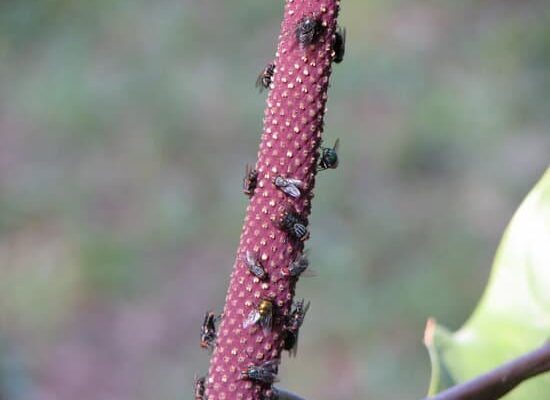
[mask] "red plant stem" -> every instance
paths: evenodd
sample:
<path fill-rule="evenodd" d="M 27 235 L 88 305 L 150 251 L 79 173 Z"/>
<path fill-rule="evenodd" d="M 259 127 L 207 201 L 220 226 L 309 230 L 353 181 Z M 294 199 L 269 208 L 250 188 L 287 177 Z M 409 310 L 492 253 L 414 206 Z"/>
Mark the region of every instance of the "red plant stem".
<path fill-rule="evenodd" d="M 334 56 L 333 48 L 339 4 L 338 0 L 286 0 L 275 62 L 276 68 L 264 115 L 264 123 L 256 168 L 258 173 L 257 187 L 248 206 L 235 262 L 214 352 L 210 363 L 206 394 L 209 400 L 247 399 L 252 400 L 270 397 L 271 384 L 241 378 L 241 372 L 251 365 L 259 365 L 270 360 L 279 360 L 282 352 L 284 318 L 288 316 L 293 302 L 296 280 L 288 276 L 288 267 L 303 250 L 303 244 L 277 225 L 286 209 L 292 209 L 305 218 L 309 216 L 319 152 L 332 60 Z M 257 325 L 244 328 L 242 324 L 263 299 L 271 301 L 275 307 L 274 323 L 270 332 L 265 332 Z M 302 46 L 296 39 L 296 25 L 305 16 L 312 16 L 322 21 L 322 28 L 314 43 Z M 285 194 L 272 183 L 276 176 L 298 179 L 304 183 L 301 196 L 296 199 Z M 269 279 L 263 283 L 249 272 L 245 262 L 247 250 L 256 254 L 269 275 Z"/>
<path fill-rule="evenodd" d="M 464 383 L 455 386 L 425 400 L 494 400 L 499 399 L 524 381 L 542 373 L 550 371 L 550 342 L 547 342 L 541 347 L 504 364 L 489 372 Z"/>

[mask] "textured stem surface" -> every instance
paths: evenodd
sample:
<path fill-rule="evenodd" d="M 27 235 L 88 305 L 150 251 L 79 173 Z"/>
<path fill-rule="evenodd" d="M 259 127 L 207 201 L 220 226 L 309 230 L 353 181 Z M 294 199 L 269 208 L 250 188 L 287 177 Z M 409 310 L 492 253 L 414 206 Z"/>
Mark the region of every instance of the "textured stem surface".
<path fill-rule="evenodd" d="M 283 328 L 285 317 L 289 315 L 293 300 L 296 280 L 288 275 L 288 267 L 303 250 L 303 243 L 277 225 L 286 209 L 292 209 L 305 218 L 309 215 L 319 150 L 332 61 L 334 57 L 333 45 L 335 38 L 339 2 L 335 0 L 287 0 L 275 60 L 275 70 L 264 116 L 263 130 L 256 167 L 258 173 L 257 186 L 248 206 L 235 262 L 214 352 L 211 359 L 206 392 L 208 400 L 245 399 L 253 400 L 267 398 L 271 395 L 271 384 L 242 378 L 241 373 L 249 366 L 280 359 L 283 346 Z M 275 305 L 273 327 L 269 333 L 256 324 L 245 328 L 242 324 L 264 298 Z M 323 25 L 313 43 L 306 45 L 297 42 L 296 27 L 305 16 L 319 19 Z M 301 180 L 304 184 L 300 197 L 294 198 L 286 194 L 272 183 L 276 176 Z M 267 280 L 261 281 L 249 272 L 245 262 L 247 251 L 257 255 L 269 276 Z"/>

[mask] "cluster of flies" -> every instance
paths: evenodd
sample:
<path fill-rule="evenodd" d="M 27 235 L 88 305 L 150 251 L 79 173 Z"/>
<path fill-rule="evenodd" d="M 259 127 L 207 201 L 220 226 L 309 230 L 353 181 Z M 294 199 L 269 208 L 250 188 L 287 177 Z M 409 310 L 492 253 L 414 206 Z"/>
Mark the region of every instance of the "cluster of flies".
<path fill-rule="evenodd" d="M 286 317 L 278 316 L 276 304 L 270 299 L 262 299 L 250 313 L 243 323 L 245 329 L 255 325 L 260 326 L 265 334 L 270 333 L 276 321 L 282 321 L 283 329 L 283 349 L 289 352 L 290 357 L 297 354 L 299 331 L 311 303 L 302 299 L 294 302 L 290 314 Z M 324 27 L 319 16 L 312 15 L 301 18 L 295 29 L 295 39 L 302 49 L 315 44 L 323 33 Z M 309 238 L 306 218 L 288 207 L 276 222 L 278 227 L 288 233 L 292 238 L 303 242 Z M 255 365 L 251 365 L 240 372 L 240 378 L 270 385 L 277 381 L 279 359 L 274 359 Z M 205 314 L 200 333 L 200 347 L 206 349 L 213 349 L 216 341 L 216 326 L 222 317 L 209 311 Z M 294 199 L 300 198 L 306 185 L 301 180 L 289 177 L 277 176 L 272 180 L 275 187 Z M 338 154 L 339 138 L 332 147 L 320 147 L 321 151 L 316 171 L 336 168 L 338 164 Z M 256 253 L 249 251 L 242 258 L 249 272 L 260 281 L 266 281 L 269 276 Z M 304 251 L 292 262 L 283 274 L 296 279 L 309 268 L 308 256 Z M 342 63 L 345 52 L 346 29 L 338 27 L 333 44 L 333 62 Z M 243 181 L 243 193 L 252 198 L 258 181 L 258 171 L 247 164 Z M 275 63 L 269 63 L 258 76 L 256 84 L 260 92 L 271 87 L 276 69 Z M 206 377 L 195 377 L 194 390 L 195 400 L 206 400 Z M 274 399 L 278 398 L 276 389 L 271 388 L 265 399 Z"/>
<path fill-rule="evenodd" d="M 280 319 L 284 320 L 282 332 L 283 332 L 283 349 L 289 352 L 289 356 L 296 356 L 297 352 L 298 344 L 299 331 L 303 323 L 306 314 L 310 306 L 310 302 L 305 303 L 304 298 L 294 302 L 292 309 L 289 315 Z M 277 318 L 277 313 L 275 304 L 270 300 L 266 299 L 262 299 L 248 317 L 243 323 L 243 328 L 247 328 L 253 325 L 257 325 L 261 327 L 266 335 L 270 332 Z M 264 362 L 258 365 L 251 365 L 240 372 L 240 379 L 255 381 L 270 385 L 277 381 L 277 376 L 279 360 L 275 359 Z M 203 323 L 201 327 L 200 344 L 202 348 L 209 349 L 213 349 L 216 338 L 216 324 L 222 316 L 217 316 L 209 310 L 205 315 Z M 205 377 L 195 377 L 195 400 L 205 400 Z M 307 262 L 302 255 L 292 270 L 292 276 L 307 268 Z M 275 389 L 271 389 L 272 395 L 276 393 Z"/>
<path fill-rule="evenodd" d="M 302 242 L 306 241 L 309 237 L 309 232 L 307 228 L 307 219 L 288 206 L 276 221 L 276 225 L 281 229 L 287 232 L 292 238 Z M 274 186 L 290 197 L 297 199 L 301 197 L 305 186 L 304 182 L 299 179 L 290 177 L 276 176 L 272 182 Z M 339 162 L 338 153 L 339 139 L 337 139 L 333 147 L 325 147 L 321 146 L 321 152 L 317 167 L 317 171 L 337 168 Z M 245 195 L 252 197 L 256 188 L 258 180 L 258 171 L 247 164 L 245 168 L 245 174 L 243 180 L 243 191 Z"/>
<path fill-rule="evenodd" d="M 304 18 L 303 18 L 297 26 L 295 33 L 297 42 L 303 47 L 314 44 L 322 33 L 324 28 L 320 20 L 314 16 L 309 16 Z M 336 32 L 333 47 L 333 62 L 338 64 L 342 62 L 345 54 L 346 33 L 346 29 L 342 27 L 339 27 Z M 260 92 L 271 87 L 276 67 L 275 63 L 271 62 L 266 65 L 266 66 L 260 73 L 256 81 L 256 86 Z"/>

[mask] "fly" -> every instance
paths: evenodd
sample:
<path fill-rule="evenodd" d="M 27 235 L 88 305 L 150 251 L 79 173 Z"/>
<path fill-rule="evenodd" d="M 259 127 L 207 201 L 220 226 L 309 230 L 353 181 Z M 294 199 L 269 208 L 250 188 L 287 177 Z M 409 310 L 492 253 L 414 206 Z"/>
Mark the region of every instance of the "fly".
<path fill-rule="evenodd" d="M 195 400 L 204 400 L 205 398 L 205 377 L 197 377 L 195 374 L 194 385 L 194 394 Z"/>
<path fill-rule="evenodd" d="M 336 139 L 334 146 L 331 148 L 321 147 L 322 152 L 320 160 L 318 165 L 317 170 L 320 171 L 327 169 L 334 169 L 338 167 L 339 162 L 338 155 L 339 139 Z"/>
<path fill-rule="evenodd" d="M 289 271 L 289 275 L 292 277 L 299 277 L 309 266 L 309 261 L 307 255 L 307 251 L 305 251 L 300 254 L 297 257 L 290 265 L 288 269 Z"/>
<path fill-rule="evenodd" d="M 245 262 L 248 269 L 252 274 L 260 280 L 263 281 L 267 279 L 268 275 L 255 253 L 248 250 L 247 249 L 246 254 Z"/>
<path fill-rule="evenodd" d="M 269 334 L 271 332 L 273 320 L 274 308 L 273 304 L 270 300 L 264 299 L 260 301 L 257 307 L 250 312 L 247 318 L 243 323 L 243 328 L 247 328 L 253 325 L 257 324 L 262 327 L 265 334 Z"/>
<path fill-rule="evenodd" d="M 214 347 L 214 343 L 216 339 L 216 324 L 220 317 L 221 316 L 215 316 L 214 312 L 208 311 L 205 315 L 203 323 L 201 327 L 200 342 L 200 346 L 205 349 Z"/>
<path fill-rule="evenodd" d="M 300 180 L 292 178 L 284 178 L 280 176 L 276 176 L 273 182 L 276 186 L 285 193 L 290 196 L 294 198 L 299 198 L 301 195 L 301 190 L 299 190 L 304 188 L 304 183 Z"/>
<path fill-rule="evenodd" d="M 307 220 L 295 211 L 289 208 L 290 209 L 285 209 L 279 220 L 277 222 L 278 227 L 286 231 L 293 238 L 303 242 L 309 238 L 309 232 L 307 228 Z"/>
<path fill-rule="evenodd" d="M 333 48 L 334 54 L 333 62 L 337 63 L 342 63 L 345 54 L 346 34 L 346 28 L 339 27 L 335 35 L 334 46 Z"/>
<path fill-rule="evenodd" d="M 313 44 L 318 40 L 320 36 L 323 31 L 323 26 L 320 18 L 314 15 L 304 16 L 298 23 L 295 29 L 295 35 L 298 42 L 302 47 Z"/>
<path fill-rule="evenodd" d="M 304 306 L 305 299 L 301 299 L 296 302 L 294 308 L 291 312 L 284 330 L 285 334 L 284 339 L 283 348 L 288 351 L 290 356 L 296 356 L 297 352 L 299 332 L 300 328 L 303 323 L 306 314 L 310 306 L 309 300 Z"/>
<path fill-rule="evenodd" d="M 264 89 L 268 89 L 273 81 L 273 77 L 275 70 L 275 65 L 274 63 L 270 63 L 266 65 L 266 66 L 259 75 L 256 81 L 256 87 L 260 89 L 259 90 L 261 93 Z"/>
<path fill-rule="evenodd" d="M 257 170 L 252 168 L 248 163 L 245 167 L 245 174 L 243 180 L 243 190 L 244 194 L 250 197 L 254 194 L 254 191 L 257 185 L 257 179 L 258 175 Z"/>
<path fill-rule="evenodd" d="M 271 384 L 277 380 L 278 364 L 280 360 L 269 360 L 258 366 L 254 365 L 249 366 L 246 370 L 240 372 L 240 377 L 242 379 L 253 380 L 267 384 Z"/>

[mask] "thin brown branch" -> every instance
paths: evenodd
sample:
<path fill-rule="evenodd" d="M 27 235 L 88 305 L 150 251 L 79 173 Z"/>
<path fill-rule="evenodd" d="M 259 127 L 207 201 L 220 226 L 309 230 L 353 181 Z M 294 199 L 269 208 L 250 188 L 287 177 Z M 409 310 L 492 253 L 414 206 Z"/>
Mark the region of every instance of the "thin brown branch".
<path fill-rule="evenodd" d="M 278 395 L 277 399 L 280 400 L 305 400 L 305 399 L 291 392 L 278 388 L 277 389 L 277 395 Z"/>
<path fill-rule="evenodd" d="M 464 383 L 455 386 L 425 400 L 494 400 L 499 399 L 509 392 L 524 381 L 543 373 L 550 371 L 550 342 L 546 342 L 543 346 L 504 364 L 489 372 Z"/>
<path fill-rule="evenodd" d="M 524 381 L 546 372 L 550 372 L 550 342 L 546 342 L 544 345 L 537 349 L 506 363 L 487 373 L 479 376 L 462 384 L 457 385 L 434 396 L 424 399 L 425 400 L 496 400 L 501 398 Z M 291 392 L 277 388 L 278 400 L 305 400 L 305 399 Z"/>

